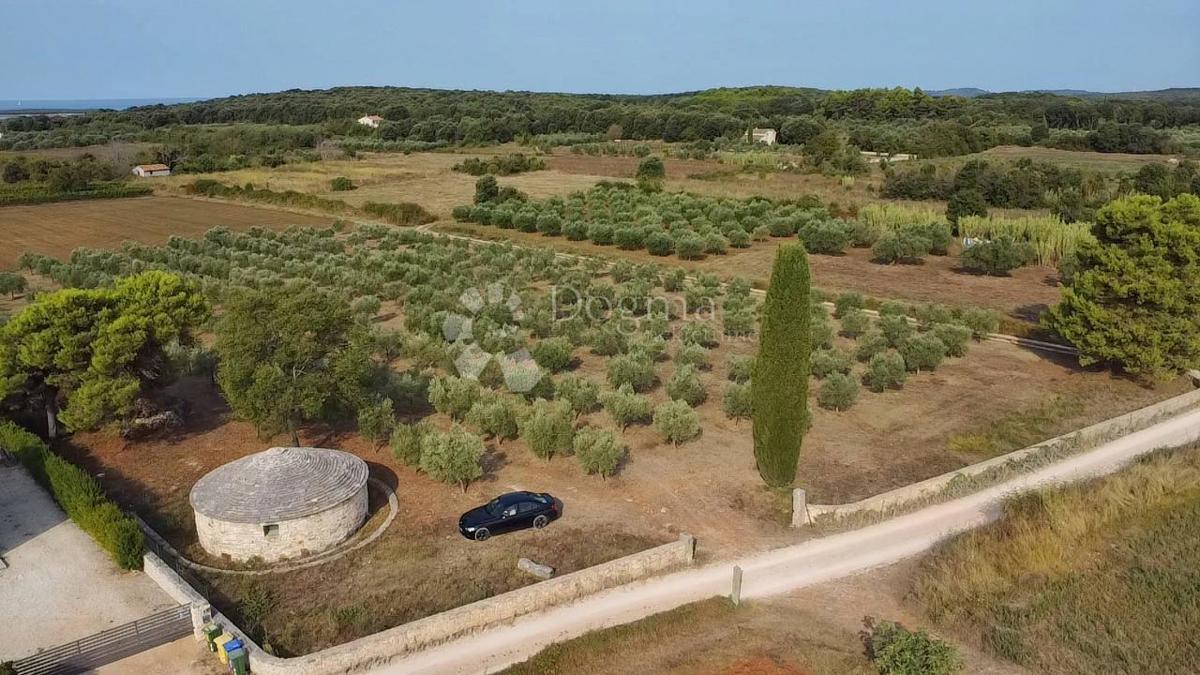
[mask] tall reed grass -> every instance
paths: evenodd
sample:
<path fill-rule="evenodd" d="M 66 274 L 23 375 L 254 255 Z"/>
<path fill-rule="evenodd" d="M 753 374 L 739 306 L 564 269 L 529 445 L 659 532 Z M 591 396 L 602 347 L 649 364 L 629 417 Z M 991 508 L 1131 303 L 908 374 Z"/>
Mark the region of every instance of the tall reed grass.
<path fill-rule="evenodd" d="M 945 222 L 944 214 L 932 208 L 915 206 L 909 206 L 886 203 L 873 203 L 860 208 L 858 212 L 858 219 L 869 225 L 875 226 L 886 229 L 899 229 L 906 226 Z"/>
<path fill-rule="evenodd" d="M 1093 240 L 1090 223 L 1066 223 L 1056 216 L 1043 216 L 1008 217 L 988 216 L 965 216 L 959 219 L 959 234 L 964 237 L 990 239 L 1005 235 L 1032 244 L 1036 253 L 1038 265 L 1052 266 L 1075 253 L 1084 242 Z"/>

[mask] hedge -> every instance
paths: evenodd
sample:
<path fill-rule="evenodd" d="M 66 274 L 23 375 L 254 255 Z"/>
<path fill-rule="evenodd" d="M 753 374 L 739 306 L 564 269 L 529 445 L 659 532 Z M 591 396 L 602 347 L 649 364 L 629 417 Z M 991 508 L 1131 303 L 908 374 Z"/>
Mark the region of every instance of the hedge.
<path fill-rule="evenodd" d="M 64 192 L 55 192 L 40 186 L 29 188 L 0 190 L 0 206 L 25 205 L 96 199 L 108 199 L 149 196 L 153 193 L 152 187 L 144 185 L 127 185 L 119 183 L 104 183 L 80 190 Z"/>
<path fill-rule="evenodd" d="M 136 522 L 121 511 L 117 505 L 105 497 L 99 483 L 85 471 L 51 452 L 39 438 L 11 422 L 0 423 L 0 447 L 15 455 L 40 484 L 44 485 L 70 518 L 105 550 L 123 570 L 141 569 L 144 550 L 144 535 Z"/>

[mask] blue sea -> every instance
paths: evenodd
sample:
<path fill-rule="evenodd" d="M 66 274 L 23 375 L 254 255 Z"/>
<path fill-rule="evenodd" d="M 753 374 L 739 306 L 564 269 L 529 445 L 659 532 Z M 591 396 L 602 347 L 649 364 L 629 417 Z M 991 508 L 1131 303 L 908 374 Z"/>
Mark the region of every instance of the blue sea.
<path fill-rule="evenodd" d="M 53 111 L 66 113 L 102 109 L 122 110 L 130 107 L 159 104 L 172 104 L 203 100 L 200 96 L 185 98 L 124 98 L 102 99 L 38 99 L 10 100 L 0 99 L 0 116 L 10 116 L 40 111 Z"/>

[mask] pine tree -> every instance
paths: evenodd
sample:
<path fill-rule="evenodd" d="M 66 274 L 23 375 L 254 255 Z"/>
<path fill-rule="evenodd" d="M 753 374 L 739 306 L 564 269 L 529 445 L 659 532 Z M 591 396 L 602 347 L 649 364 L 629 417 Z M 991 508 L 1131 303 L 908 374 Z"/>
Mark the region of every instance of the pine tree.
<path fill-rule="evenodd" d="M 768 485 L 781 488 L 793 482 L 801 444 L 808 425 L 807 390 L 811 344 L 809 332 L 810 279 L 806 252 L 799 244 L 781 246 L 777 254 L 763 310 L 759 353 L 754 365 L 752 395 L 754 452 L 759 473 Z"/>
<path fill-rule="evenodd" d="M 1200 198 L 1183 194 L 1163 204 L 1160 198 L 1143 195 L 1117 200 L 1099 210 L 1093 231 L 1097 241 L 1084 243 L 1078 254 L 1079 269 L 1069 287 L 1063 290 L 1062 301 L 1049 312 L 1045 324 L 1079 349 L 1080 365 L 1102 364 L 1150 379 L 1166 380 L 1183 370 L 1200 366 L 1200 250 Z"/>

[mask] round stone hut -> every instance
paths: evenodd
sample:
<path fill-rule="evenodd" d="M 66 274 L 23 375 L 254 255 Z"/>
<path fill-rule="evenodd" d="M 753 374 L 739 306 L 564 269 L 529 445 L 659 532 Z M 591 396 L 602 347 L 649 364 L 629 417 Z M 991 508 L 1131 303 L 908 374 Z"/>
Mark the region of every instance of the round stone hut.
<path fill-rule="evenodd" d="M 344 541 L 364 523 L 368 506 L 367 486 L 368 468 L 363 460 L 351 454 L 337 450 L 301 447 L 276 447 L 230 462 L 208 473 L 195 484 L 190 494 L 199 542 L 208 553 L 241 561 L 257 558 L 270 562 L 318 552 Z"/>

